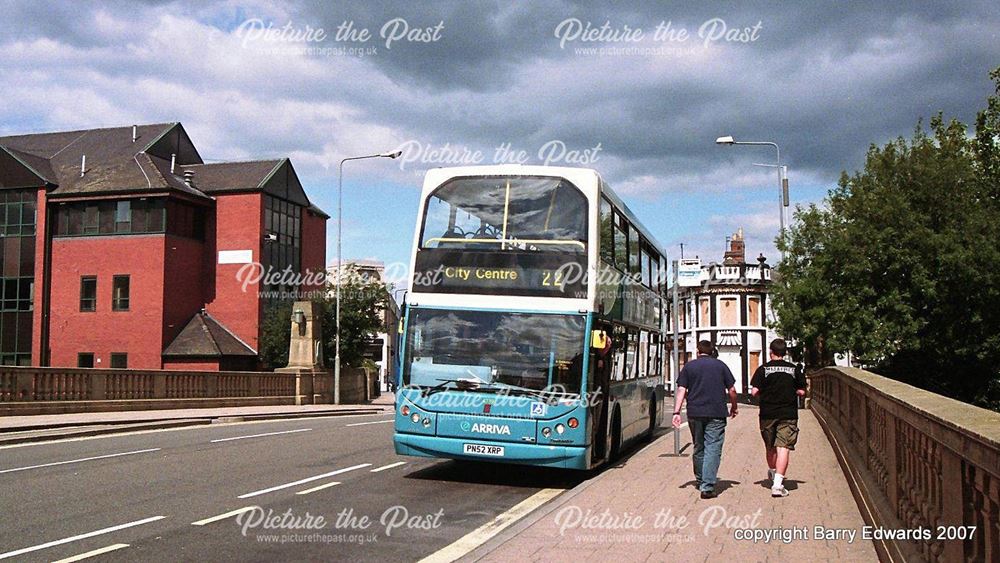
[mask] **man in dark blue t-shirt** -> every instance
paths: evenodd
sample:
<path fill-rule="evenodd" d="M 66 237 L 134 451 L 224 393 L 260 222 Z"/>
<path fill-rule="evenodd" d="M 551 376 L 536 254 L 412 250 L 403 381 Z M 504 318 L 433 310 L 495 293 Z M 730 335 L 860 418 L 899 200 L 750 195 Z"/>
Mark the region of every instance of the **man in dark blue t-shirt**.
<path fill-rule="evenodd" d="M 678 376 L 672 424 L 676 429 L 681 426 L 680 409 L 686 398 L 688 421 L 693 443 L 693 452 L 692 456 L 694 472 L 702 499 L 715 497 L 714 492 L 724 439 L 727 411 L 727 394 L 729 403 L 728 416 L 735 417 L 737 413 L 735 379 L 727 365 L 711 356 L 714 346 L 710 341 L 702 340 L 697 344 L 698 358 L 687 363 Z"/>

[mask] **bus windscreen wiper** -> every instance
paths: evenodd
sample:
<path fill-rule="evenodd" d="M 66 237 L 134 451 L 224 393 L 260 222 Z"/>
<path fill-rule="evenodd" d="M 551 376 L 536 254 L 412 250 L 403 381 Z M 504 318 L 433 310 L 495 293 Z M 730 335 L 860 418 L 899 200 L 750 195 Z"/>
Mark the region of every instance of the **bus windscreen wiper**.
<path fill-rule="evenodd" d="M 451 379 L 437 379 L 442 383 L 429 387 L 423 388 L 421 392 L 422 396 L 426 397 L 438 392 L 447 390 L 448 384 L 455 384 L 457 390 L 473 390 L 478 389 L 480 385 L 480 381 L 460 378 L 455 378 Z M 481 382 L 485 384 L 489 382 Z"/>

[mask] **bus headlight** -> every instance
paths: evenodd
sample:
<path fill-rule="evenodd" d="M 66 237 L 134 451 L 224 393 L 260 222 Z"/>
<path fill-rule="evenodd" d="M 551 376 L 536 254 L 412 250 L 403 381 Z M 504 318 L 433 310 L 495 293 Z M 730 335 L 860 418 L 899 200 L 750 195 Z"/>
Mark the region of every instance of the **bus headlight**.
<path fill-rule="evenodd" d="M 551 429 L 547 427 L 543 427 L 540 433 L 544 436 L 542 437 L 548 438 L 551 434 Z"/>
<path fill-rule="evenodd" d="M 411 421 L 414 423 L 419 423 L 420 421 L 420 417 L 419 413 L 414 412 L 411 417 Z"/>
<path fill-rule="evenodd" d="M 578 419 L 574 418 L 570 418 L 568 421 L 568 425 L 569 427 L 574 429 L 578 427 L 579 423 Z"/>
<path fill-rule="evenodd" d="M 422 421 L 423 426 L 426 428 L 430 426 L 431 422 L 429 418 L 424 418 Z"/>
<path fill-rule="evenodd" d="M 555 427 L 556 432 L 561 435 L 562 434 L 563 434 L 565 430 L 565 426 L 563 424 L 559 423 Z"/>

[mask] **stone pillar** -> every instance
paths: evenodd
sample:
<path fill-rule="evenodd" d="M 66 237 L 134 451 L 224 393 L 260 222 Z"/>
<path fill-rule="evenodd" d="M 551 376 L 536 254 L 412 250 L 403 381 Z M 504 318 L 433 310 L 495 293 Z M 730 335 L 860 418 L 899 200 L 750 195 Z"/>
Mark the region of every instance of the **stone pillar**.
<path fill-rule="evenodd" d="M 290 325 L 291 336 L 289 347 L 289 358 L 287 367 L 276 369 L 276 373 L 294 374 L 296 378 L 296 405 L 313 404 L 318 400 L 326 400 L 326 393 L 316 393 L 317 388 L 323 388 L 313 380 L 330 375 L 324 368 L 322 352 L 322 328 L 320 306 L 310 301 L 297 301 L 293 304 Z"/>
<path fill-rule="evenodd" d="M 291 336 L 289 350 L 288 368 L 322 369 L 324 365 L 322 354 L 322 325 L 320 315 L 320 306 L 310 301 L 297 301 L 293 304 L 291 319 Z"/>

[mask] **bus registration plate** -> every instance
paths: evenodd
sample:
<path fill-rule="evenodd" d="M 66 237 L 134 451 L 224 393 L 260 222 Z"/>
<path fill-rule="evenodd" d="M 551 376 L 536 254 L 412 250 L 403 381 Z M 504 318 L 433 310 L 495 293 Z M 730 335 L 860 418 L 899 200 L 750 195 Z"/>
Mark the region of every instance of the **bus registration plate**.
<path fill-rule="evenodd" d="M 463 450 L 465 454 L 470 454 L 490 456 L 503 457 L 504 455 L 504 447 L 498 446 L 478 444 L 472 444 L 466 443 Z"/>

